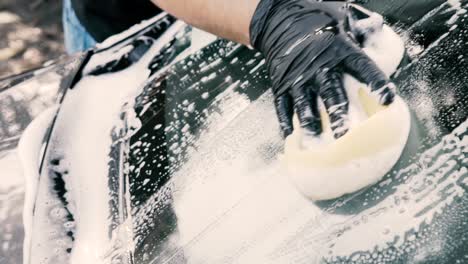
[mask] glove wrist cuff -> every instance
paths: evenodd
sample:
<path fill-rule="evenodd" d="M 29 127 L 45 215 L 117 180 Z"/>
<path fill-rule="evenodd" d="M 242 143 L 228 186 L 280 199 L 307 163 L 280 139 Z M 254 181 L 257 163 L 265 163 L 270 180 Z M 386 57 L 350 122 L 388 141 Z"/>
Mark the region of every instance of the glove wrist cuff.
<path fill-rule="evenodd" d="M 251 21 L 249 31 L 250 29 L 250 42 L 253 48 L 259 49 L 261 44 L 260 36 L 264 34 L 261 33 L 264 31 L 268 17 L 270 12 L 273 7 L 275 0 L 260 0 L 260 1 L 255 11 Z"/>

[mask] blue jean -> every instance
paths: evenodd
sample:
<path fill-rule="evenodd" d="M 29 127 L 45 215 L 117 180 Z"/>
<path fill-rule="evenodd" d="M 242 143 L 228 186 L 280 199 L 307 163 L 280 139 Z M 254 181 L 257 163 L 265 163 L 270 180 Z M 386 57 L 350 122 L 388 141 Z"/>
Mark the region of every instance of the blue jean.
<path fill-rule="evenodd" d="M 88 49 L 92 47 L 97 43 L 94 39 L 84 27 L 79 20 L 74 11 L 71 4 L 71 0 L 63 0 L 63 9 L 62 20 L 64 33 L 65 45 L 66 51 L 70 54 L 83 51 Z"/>

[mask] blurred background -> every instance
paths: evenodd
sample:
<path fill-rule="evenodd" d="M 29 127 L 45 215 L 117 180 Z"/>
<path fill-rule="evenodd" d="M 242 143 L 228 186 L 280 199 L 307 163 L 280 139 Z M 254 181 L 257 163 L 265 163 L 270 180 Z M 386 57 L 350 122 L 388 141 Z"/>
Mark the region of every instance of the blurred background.
<path fill-rule="evenodd" d="M 49 74 L 41 78 L 35 78 L 33 82 L 26 82 L 22 85 L 12 90 L 1 91 L 0 96 L 0 166 L 2 170 L 0 174 L 0 264 L 22 264 L 22 246 L 24 234 L 22 222 L 22 213 L 24 197 L 24 181 L 15 148 L 22 132 L 35 116 L 53 103 L 55 99 L 56 87 L 53 85 L 58 77 L 51 78 Z M 0 79 L 40 66 L 48 61 L 57 59 L 65 54 L 61 21 L 61 0 L 0 0 Z"/>
<path fill-rule="evenodd" d="M 63 36 L 61 22 L 61 0 L 0 0 L 0 79 L 10 75 L 19 73 L 28 69 L 37 67 L 64 54 Z"/>

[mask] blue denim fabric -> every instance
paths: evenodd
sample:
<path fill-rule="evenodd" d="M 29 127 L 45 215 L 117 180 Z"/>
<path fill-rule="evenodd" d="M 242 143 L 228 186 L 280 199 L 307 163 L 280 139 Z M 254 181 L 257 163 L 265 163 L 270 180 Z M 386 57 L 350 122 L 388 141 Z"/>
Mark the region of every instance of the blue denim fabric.
<path fill-rule="evenodd" d="M 94 39 L 82 25 L 77 17 L 75 12 L 72 7 L 71 0 L 63 0 L 63 10 L 62 20 L 64 32 L 65 45 L 66 51 L 70 54 L 86 50 L 94 46 L 97 43 Z"/>

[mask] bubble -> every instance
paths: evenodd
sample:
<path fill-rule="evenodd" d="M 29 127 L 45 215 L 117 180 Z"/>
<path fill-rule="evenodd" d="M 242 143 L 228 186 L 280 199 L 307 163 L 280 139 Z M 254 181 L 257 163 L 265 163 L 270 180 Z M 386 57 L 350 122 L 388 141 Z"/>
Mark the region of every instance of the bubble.
<path fill-rule="evenodd" d="M 64 223 L 64 228 L 69 229 L 67 230 L 74 229 L 76 227 L 76 223 L 73 221 L 69 221 Z"/>
<path fill-rule="evenodd" d="M 64 219 L 68 214 L 67 210 L 61 206 L 57 206 L 53 208 L 52 208 L 50 212 L 50 216 L 52 220 L 59 221 Z"/>

